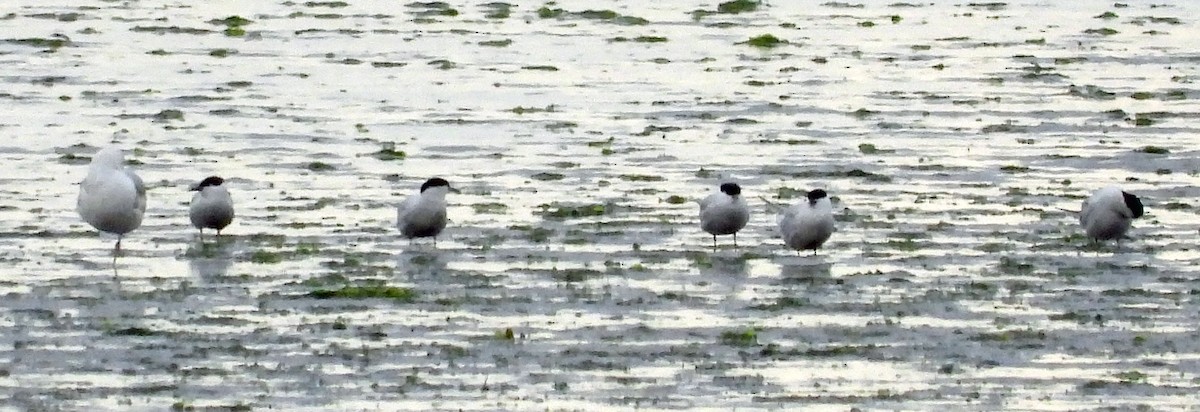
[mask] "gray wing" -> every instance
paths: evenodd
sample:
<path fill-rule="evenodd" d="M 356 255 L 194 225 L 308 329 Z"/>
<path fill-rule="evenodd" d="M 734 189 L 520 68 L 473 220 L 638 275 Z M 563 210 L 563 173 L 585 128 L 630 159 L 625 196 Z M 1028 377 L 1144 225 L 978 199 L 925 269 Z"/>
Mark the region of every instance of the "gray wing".
<path fill-rule="evenodd" d="M 700 211 L 703 215 L 703 213 L 717 198 L 718 194 L 712 194 L 708 196 L 697 201 L 699 204 Z"/>
<path fill-rule="evenodd" d="M 132 170 L 126 167 L 123 172 L 130 178 L 134 185 L 137 196 L 137 207 L 140 212 L 144 212 L 146 208 L 146 189 L 143 180 Z"/>
<path fill-rule="evenodd" d="M 794 207 L 788 207 L 778 214 L 776 221 L 778 227 L 781 233 L 785 231 L 786 226 L 790 225 L 795 216 L 795 211 Z"/>
<path fill-rule="evenodd" d="M 79 191 L 77 197 L 77 201 L 76 210 L 81 213 L 85 196 L 86 196 L 87 186 L 87 179 L 79 183 Z"/>
<path fill-rule="evenodd" d="M 407 198 L 397 207 L 397 227 L 403 228 L 407 216 L 415 205 L 419 200 L 419 195 L 415 195 Z"/>
<path fill-rule="evenodd" d="M 1089 206 L 1089 200 L 1083 201 L 1079 215 L 1079 220 L 1081 224 L 1085 226 L 1088 224 L 1089 218 L 1094 209 Z"/>

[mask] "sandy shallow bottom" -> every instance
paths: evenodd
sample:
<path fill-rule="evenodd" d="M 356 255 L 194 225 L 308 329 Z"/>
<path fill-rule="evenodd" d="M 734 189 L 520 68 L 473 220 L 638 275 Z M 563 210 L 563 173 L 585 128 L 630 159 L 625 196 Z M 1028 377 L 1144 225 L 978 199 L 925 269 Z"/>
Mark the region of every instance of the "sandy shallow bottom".
<path fill-rule="evenodd" d="M 716 2 L 622 2 L 609 11 L 592 2 L 523 3 L 263 2 L 19 2 L 0 15 L 0 98 L 7 113 L 0 122 L 0 263 L 0 408 L 47 410 L 277 409 L 638 410 L 1196 410 L 1200 373 L 1200 202 L 1197 6 L 1092 2 L 864 4 L 777 1 L 745 13 L 719 13 Z M 145 224 L 124 240 L 125 255 L 112 262 L 113 236 L 98 235 L 74 213 L 74 198 L 92 152 L 119 143 L 150 188 Z M 816 256 L 786 251 L 774 230 L 775 208 L 818 186 L 834 195 L 839 231 Z M 1114 183 L 1144 198 L 1148 212 L 1122 244 L 1089 245 L 1071 213 L 1091 191 Z M 436 242 L 399 239 L 394 205 L 435 174 L 463 190 L 450 198 L 450 228 Z M 724 181 L 740 182 L 755 212 L 737 242 L 722 237 L 716 250 L 698 227 L 695 202 Z M 187 220 L 188 185 L 214 173 L 225 177 L 237 201 L 238 218 L 222 237 L 197 237 Z M 783 41 L 774 48 L 746 44 L 764 33 Z"/>

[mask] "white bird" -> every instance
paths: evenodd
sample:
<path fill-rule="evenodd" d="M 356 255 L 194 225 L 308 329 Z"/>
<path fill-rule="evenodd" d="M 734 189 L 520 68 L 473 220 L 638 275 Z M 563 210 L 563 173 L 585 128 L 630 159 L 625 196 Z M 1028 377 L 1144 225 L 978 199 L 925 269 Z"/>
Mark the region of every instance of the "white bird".
<path fill-rule="evenodd" d="M 1080 213 L 1080 222 L 1089 238 L 1099 241 L 1119 239 L 1129 230 L 1133 219 L 1143 216 L 1144 208 L 1140 199 L 1136 196 L 1123 191 L 1116 186 L 1109 186 L 1096 191 L 1089 199 L 1084 201 Z"/>
<path fill-rule="evenodd" d="M 146 191 L 142 179 L 130 169 L 124 166 L 124 156 L 122 150 L 116 147 L 108 147 L 98 152 L 91 161 L 87 177 L 81 182 L 77 203 L 77 210 L 84 221 L 101 231 L 117 234 L 118 238 L 114 250 L 114 254 L 120 251 L 121 241 L 124 235 L 139 227 L 142 221 L 146 206 Z"/>
<path fill-rule="evenodd" d="M 403 236 L 409 239 L 424 237 L 433 237 L 436 247 L 436 236 L 442 232 L 447 223 L 447 208 L 445 197 L 448 192 L 453 191 L 448 182 L 441 178 L 435 177 L 429 179 L 422 185 L 419 193 L 409 197 L 399 205 L 397 215 L 397 226 Z"/>
<path fill-rule="evenodd" d="M 826 192 L 820 188 L 807 192 L 807 199 L 787 208 L 779 217 L 778 221 L 779 229 L 785 244 L 790 248 L 798 251 L 813 250 L 814 254 L 819 247 L 830 238 L 835 229 L 831 203 Z"/>
<path fill-rule="evenodd" d="M 192 199 L 189 210 L 189 214 L 192 225 L 198 228 L 202 237 L 204 228 L 216 229 L 218 237 L 221 231 L 231 223 L 234 217 L 233 201 L 229 192 L 223 185 L 224 179 L 217 176 L 209 176 L 189 189 L 196 192 Z"/>
<path fill-rule="evenodd" d="M 715 250 L 717 244 L 716 235 L 733 235 L 734 246 L 737 247 L 736 233 L 747 225 L 749 218 L 749 208 L 741 196 L 741 187 L 734 183 L 725 183 L 720 186 L 721 193 L 715 193 L 699 201 L 700 210 L 699 214 L 701 226 L 703 230 L 713 235 L 713 245 Z"/>

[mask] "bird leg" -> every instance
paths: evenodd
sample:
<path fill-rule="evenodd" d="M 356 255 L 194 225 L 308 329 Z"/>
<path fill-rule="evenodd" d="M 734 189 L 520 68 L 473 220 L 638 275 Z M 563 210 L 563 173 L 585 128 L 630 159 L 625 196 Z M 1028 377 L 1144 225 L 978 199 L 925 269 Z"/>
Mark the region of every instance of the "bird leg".
<path fill-rule="evenodd" d="M 115 245 L 114 249 L 113 254 L 112 266 L 115 274 L 116 270 L 116 266 L 117 260 L 120 254 L 120 247 L 122 236 L 118 234 L 118 240 Z"/>

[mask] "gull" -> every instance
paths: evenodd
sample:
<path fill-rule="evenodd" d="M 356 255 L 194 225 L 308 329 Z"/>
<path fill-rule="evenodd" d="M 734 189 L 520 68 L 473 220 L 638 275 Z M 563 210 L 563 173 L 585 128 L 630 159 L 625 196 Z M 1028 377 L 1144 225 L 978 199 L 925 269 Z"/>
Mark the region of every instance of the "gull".
<path fill-rule="evenodd" d="M 442 232 L 447 223 L 447 216 L 445 196 L 449 192 L 454 191 L 446 180 L 438 177 L 427 179 L 421 187 L 419 193 L 409 197 L 399 205 L 397 215 L 397 226 L 403 236 L 409 239 L 425 237 L 432 237 L 436 247 L 436 236 Z"/>
<path fill-rule="evenodd" d="M 721 193 L 715 193 L 699 201 L 701 229 L 713 235 L 713 248 L 717 247 L 716 235 L 733 235 L 733 242 L 736 248 L 736 232 L 744 228 L 749 219 L 749 208 L 741 196 L 741 187 L 735 183 L 725 183 L 720 186 Z"/>
<path fill-rule="evenodd" d="M 99 151 L 92 159 L 87 177 L 81 182 L 77 203 L 77 210 L 84 221 L 100 231 L 116 234 L 118 238 L 114 248 L 114 256 L 120 252 L 121 241 L 124 235 L 139 227 L 142 221 L 146 206 L 146 191 L 142 179 L 130 169 L 124 166 L 124 156 L 121 148 L 110 146 Z"/>
<path fill-rule="evenodd" d="M 1130 228 L 1133 219 L 1143 216 L 1144 212 L 1143 204 L 1137 196 L 1123 191 L 1116 186 L 1108 186 L 1097 191 L 1087 200 L 1083 202 L 1079 217 L 1086 234 L 1090 238 L 1097 241 L 1112 240 L 1122 238 Z"/>
<path fill-rule="evenodd" d="M 815 189 L 806 194 L 807 199 L 787 208 L 778 218 L 779 229 L 786 246 L 797 251 L 812 250 L 814 254 L 821 245 L 828 240 L 835 230 L 831 203 L 826 192 L 822 189 Z"/>
<path fill-rule="evenodd" d="M 209 176 L 189 189 L 196 192 L 191 201 L 189 214 L 192 225 L 198 228 L 202 237 L 204 228 L 216 229 L 218 237 L 221 231 L 231 223 L 234 217 L 233 201 L 229 192 L 223 185 L 224 179 L 217 176 Z"/>

